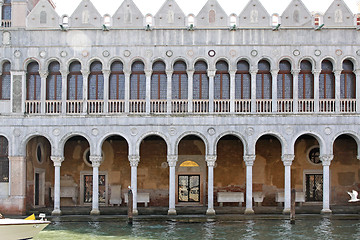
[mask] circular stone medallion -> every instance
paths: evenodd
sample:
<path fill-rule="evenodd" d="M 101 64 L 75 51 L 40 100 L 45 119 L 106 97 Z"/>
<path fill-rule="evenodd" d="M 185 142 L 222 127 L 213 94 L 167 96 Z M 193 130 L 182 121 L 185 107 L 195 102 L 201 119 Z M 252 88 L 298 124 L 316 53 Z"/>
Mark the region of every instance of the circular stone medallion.
<path fill-rule="evenodd" d="M 61 57 L 66 57 L 68 55 L 66 51 L 62 51 L 60 54 Z"/>
<path fill-rule="evenodd" d="M 14 53 L 14 55 L 16 58 L 20 58 L 22 54 L 20 50 L 16 50 Z"/>
<path fill-rule="evenodd" d="M 166 56 L 168 57 L 172 57 L 173 56 L 173 52 L 171 50 L 167 50 L 169 51 L 166 51 Z"/>
<path fill-rule="evenodd" d="M 102 53 L 104 57 L 109 57 L 110 55 L 109 51 L 105 50 L 106 51 L 102 51 L 104 52 Z"/>
<path fill-rule="evenodd" d="M 214 57 L 216 54 L 217 53 L 213 50 L 210 50 L 208 53 L 208 54 L 210 57 Z"/>
<path fill-rule="evenodd" d="M 59 136 L 60 134 L 60 130 L 58 129 L 54 129 L 53 132 L 54 137 L 55 136 Z"/>
<path fill-rule="evenodd" d="M 357 50 L 356 53 L 359 57 L 360 55 L 360 50 Z"/>
<path fill-rule="evenodd" d="M 326 127 L 324 130 L 324 132 L 326 135 L 330 135 L 332 133 L 332 129 L 330 127 Z"/>
<path fill-rule="evenodd" d="M 123 54 L 125 57 L 129 57 L 131 54 L 132 53 L 128 50 L 125 50 Z"/>
<path fill-rule="evenodd" d="M 246 133 L 248 136 L 252 136 L 254 133 L 254 128 L 250 127 L 249 127 L 246 129 Z"/>
<path fill-rule="evenodd" d="M 314 53 L 315 56 L 320 56 L 321 55 L 321 51 L 319 50 L 315 50 Z"/>
<path fill-rule="evenodd" d="M 46 51 L 41 51 L 39 54 L 39 55 L 41 58 L 45 58 L 47 55 Z"/>
<path fill-rule="evenodd" d="M 82 52 L 82 56 L 84 57 L 88 57 L 89 56 L 89 52 L 85 50 Z"/>
<path fill-rule="evenodd" d="M 97 128 L 93 128 L 92 131 L 92 135 L 97 136 L 99 134 L 99 130 Z"/>
<path fill-rule="evenodd" d="M 189 50 L 188 52 L 187 50 L 187 54 L 190 58 L 191 57 L 194 55 L 194 51 L 193 50 Z"/>
<path fill-rule="evenodd" d="M 209 128 L 207 131 L 210 136 L 213 136 L 216 132 L 217 131 L 213 128 Z"/>
<path fill-rule="evenodd" d="M 233 57 L 235 57 L 237 53 L 236 50 L 230 50 L 230 55 Z"/>
<path fill-rule="evenodd" d="M 294 56 L 299 56 L 300 55 L 300 51 L 298 50 L 294 50 L 293 53 Z"/>
<path fill-rule="evenodd" d="M 251 52 L 251 56 L 256 57 L 258 54 L 257 50 L 252 50 Z"/>
<path fill-rule="evenodd" d="M 337 49 L 335 52 L 337 56 L 341 56 L 343 52 L 341 51 L 343 50 Z"/>

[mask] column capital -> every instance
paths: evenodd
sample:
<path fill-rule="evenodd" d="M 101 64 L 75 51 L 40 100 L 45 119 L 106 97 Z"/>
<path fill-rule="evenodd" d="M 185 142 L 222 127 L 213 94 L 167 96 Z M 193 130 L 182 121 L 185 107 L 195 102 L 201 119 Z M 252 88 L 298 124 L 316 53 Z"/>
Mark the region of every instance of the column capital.
<path fill-rule="evenodd" d="M 178 156 L 176 155 L 168 155 L 167 158 L 167 160 L 169 167 L 175 167 L 177 163 L 178 159 Z"/>
<path fill-rule="evenodd" d="M 205 159 L 207 163 L 207 166 L 210 167 L 214 167 L 215 165 L 216 160 L 217 156 L 215 155 L 206 155 Z"/>
<path fill-rule="evenodd" d="M 107 69 L 103 69 L 105 70 L 102 70 L 103 75 L 110 75 L 111 71 L 112 70 Z"/>
<path fill-rule="evenodd" d="M 187 70 L 186 71 L 188 75 L 193 75 L 195 71 L 194 69 L 189 69 Z"/>
<path fill-rule="evenodd" d="M 333 159 L 334 155 L 330 154 L 326 154 L 324 155 L 320 155 L 320 160 L 322 161 L 322 165 L 325 166 L 330 166 L 331 162 Z"/>
<path fill-rule="evenodd" d="M 83 76 L 83 77 L 87 77 L 90 73 L 91 72 L 87 69 L 82 69 L 81 72 Z"/>
<path fill-rule="evenodd" d="M 140 160 L 140 156 L 134 155 L 130 155 L 132 156 L 128 156 L 128 157 L 130 164 L 131 167 L 137 167 Z"/>
<path fill-rule="evenodd" d="M 250 71 L 249 71 L 251 75 L 257 74 L 258 73 L 258 69 L 250 69 Z"/>
<path fill-rule="evenodd" d="M 10 162 L 11 161 L 26 161 L 26 156 L 8 156 Z"/>
<path fill-rule="evenodd" d="M 356 69 L 355 71 L 354 69 L 354 72 L 356 75 L 360 75 L 360 69 Z"/>
<path fill-rule="evenodd" d="M 235 75 L 237 71 L 238 70 L 229 70 L 229 74 L 231 75 Z"/>
<path fill-rule="evenodd" d="M 359 156 L 358 154 L 357 159 L 360 160 L 360 155 Z"/>
<path fill-rule="evenodd" d="M 48 75 L 48 71 L 39 71 L 39 74 L 41 78 L 47 78 Z"/>
<path fill-rule="evenodd" d="M 298 75 L 299 74 L 301 70 L 299 69 L 293 69 L 292 71 L 291 69 L 291 74 L 296 75 Z"/>
<path fill-rule="evenodd" d="M 153 71 L 151 70 L 144 70 L 146 77 L 151 77 Z"/>
<path fill-rule="evenodd" d="M 64 157 L 62 156 L 50 156 L 51 161 L 52 160 L 55 167 L 61 167 L 62 162 L 64 161 Z"/>
<path fill-rule="evenodd" d="M 62 69 L 64 70 L 60 70 L 60 72 L 63 77 L 68 75 L 69 73 L 70 72 L 66 69 Z"/>
<path fill-rule="evenodd" d="M 244 155 L 243 158 L 244 161 L 246 166 L 253 166 L 254 162 L 256 158 L 256 155 Z"/>
<path fill-rule="evenodd" d="M 92 167 L 100 167 L 101 164 L 103 159 L 102 156 L 90 155 L 89 158 L 92 163 Z"/>
<path fill-rule="evenodd" d="M 208 69 L 207 71 L 208 77 L 215 77 L 216 73 L 216 70 L 210 70 Z"/>
<path fill-rule="evenodd" d="M 281 156 L 284 166 L 291 166 L 293 161 L 295 157 L 295 155 L 291 154 L 284 154 L 283 156 L 282 154 L 282 158 Z"/>
<path fill-rule="evenodd" d="M 321 72 L 321 70 L 316 69 L 311 72 L 315 75 L 319 75 Z"/>
<path fill-rule="evenodd" d="M 340 76 L 342 71 L 343 70 L 335 70 L 333 71 L 335 76 L 338 75 L 336 76 Z"/>
<path fill-rule="evenodd" d="M 174 71 L 172 70 L 167 70 L 165 71 L 167 75 L 172 75 Z"/>
<path fill-rule="evenodd" d="M 279 71 L 279 69 L 272 69 L 271 72 L 272 75 L 277 75 Z"/>

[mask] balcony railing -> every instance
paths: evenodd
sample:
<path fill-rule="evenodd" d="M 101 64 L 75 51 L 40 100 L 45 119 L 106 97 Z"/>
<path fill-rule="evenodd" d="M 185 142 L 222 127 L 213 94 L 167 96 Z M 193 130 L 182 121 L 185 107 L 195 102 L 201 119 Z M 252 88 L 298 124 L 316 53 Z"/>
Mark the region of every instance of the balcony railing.
<path fill-rule="evenodd" d="M 132 113 L 145 113 L 146 111 L 146 101 L 144 100 L 130 100 L 129 103 L 129 112 Z"/>
<path fill-rule="evenodd" d="M 108 112 L 111 113 L 124 113 L 125 111 L 125 101 L 123 100 L 109 100 L 108 103 Z"/>
<path fill-rule="evenodd" d="M 167 111 L 167 100 L 151 100 L 150 103 L 150 112 L 153 113 L 166 113 Z"/>
<path fill-rule="evenodd" d="M 40 114 L 41 112 L 41 101 L 39 100 L 26 100 L 25 103 L 25 113 L 30 114 Z"/>
<path fill-rule="evenodd" d="M 204 113 L 209 112 L 209 100 L 193 100 L 193 112 L 196 113 Z"/>
<path fill-rule="evenodd" d="M 11 20 L 2 20 L 1 25 L 3 28 L 7 28 L 11 27 Z"/>
<path fill-rule="evenodd" d="M 104 107 L 104 101 L 102 100 L 88 100 L 87 103 L 87 109 L 88 113 L 92 114 L 96 114 L 103 113 Z"/>
<path fill-rule="evenodd" d="M 58 114 L 62 112 L 62 101 L 60 100 L 46 100 L 45 103 L 45 112 L 48 114 Z"/>
<path fill-rule="evenodd" d="M 319 112 L 335 112 L 335 99 L 320 99 L 319 102 Z"/>
<path fill-rule="evenodd" d="M 230 100 L 214 100 L 214 112 L 218 113 L 225 112 L 230 112 Z"/>
<path fill-rule="evenodd" d="M 299 99 L 298 102 L 298 112 L 314 112 L 314 99 Z"/>
<path fill-rule="evenodd" d="M 187 113 L 188 111 L 188 100 L 172 100 L 171 105 L 171 112 L 174 113 Z"/>
<path fill-rule="evenodd" d="M 340 102 L 340 111 L 343 112 L 356 112 L 356 99 L 341 99 Z"/>
<path fill-rule="evenodd" d="M 291 99 L 280 99 L 282 100 L 277 100 L 277 110 L 278 112 L 287 113 L 293 112 L 293 100 Z"/>
<path fill-rule="evenodd" d="M 251 100 L 235 100 L 235 112 L 242 113 L 247 113 L 251 112 Z"/>
<path fill-rule="evenodd" d="M 259 100 L 256 100 L 256 112 L 261 113 L 273 112 L 272 111 L 272 100 L 270 99 L 263 99 Z"/>
<path fill-rule="evenodd" d="M 83 101 L 81 100 L 67 100 L 66 103 L 66 112 L 70 114 L 78 114 L 83 112 Z"/>

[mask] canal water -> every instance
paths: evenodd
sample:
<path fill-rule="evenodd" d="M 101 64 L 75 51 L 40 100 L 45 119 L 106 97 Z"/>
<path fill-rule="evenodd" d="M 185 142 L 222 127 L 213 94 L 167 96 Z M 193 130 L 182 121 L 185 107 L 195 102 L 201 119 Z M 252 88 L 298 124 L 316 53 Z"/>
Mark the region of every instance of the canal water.
<path fill-rule="evenodd" d="M 286 240 L 297 239 L 305 240 L 310 239 L 343 240 L 360 239 L 360 220 L 335 220 L 327 218 L 320 218 L 318 219 L 303 219 L 297 220 L 295 225 L 291 225 L 288 220 L 252 220 L 230 221 L 219 221 L 189 222 L 162 220 L 164 221 L 135 221 L 131 227 L 125 221 L 87 222 L 54 222 L 37 235 L 36 240 L 61 239 L 87 239 L 154 239 L 184 239 L 188 240 L 203 239 L 241 239 L 248 240 L 257 239 L 261 240 L 278 239 L 282 239 Z"/>

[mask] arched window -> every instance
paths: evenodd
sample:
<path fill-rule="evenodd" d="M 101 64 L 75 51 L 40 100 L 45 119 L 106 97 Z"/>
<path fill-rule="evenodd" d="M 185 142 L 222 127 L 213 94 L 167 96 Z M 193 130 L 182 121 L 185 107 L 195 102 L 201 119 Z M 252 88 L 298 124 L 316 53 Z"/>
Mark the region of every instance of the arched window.
<path fill-rule="evenodd" d="M 104 20 L 103 24 L 107 27 L 111 27 L 111 16 L 109 14 L 105 14 L 107 15 L 104 15 L 103 22 Z"/>
<path fill-rule="evenodd" d="M 165 70 L 165 65 L 162 61 L 158 61 L 153 64 L 153 70 L 151 80 L 151 99 L 166 99 L 167 97 L 167 76 Z"/>
<path fill-rule="evenodd" d="M 235 29 L 237 24 L 236 25 L 237 21 L 237 18 L 235 14 L 231 14 L 230 17 L 230 27 L 231 29 Z"/>
<path fill-rule="evenodd" d="M 321 65 L 321 70 L 319 82 L 319 98 L 322 99 L 334 99 L 335 97 L 335 79 L 333 71 L 333 64 L 328 60 L 324 60 Z"/>
<path fill-rule="evenodd" d="M 60 71 L 60 64 L 57 62 L 51 62 L 48 68 L 48 74 L 46 88 L 47 89 L 46 94 L 46 99 L 49 100 L 61 100 L 62 86 L 62 77 Z"/>
<path fill-rule="evenodd" d="M 36 62 L 31 62 L 27 67 L 27 100 L 40 100 L 41 94 L 41 79 L 39 73 L 39 64 Z"/>
<path fill-rule="evenodd" d="M 280 18 L 279 14 L 275 13 L 274 13 L 271 18 L 272 20 L 272 26 L 275 27 L 279 24 L 280 24 Z"/>
<path fill-rule="evenodd" d="M 8 149 L 8 142 L 6 138 L 2 136 L 0 136 L 0 182 L 9 182 L 9 166 Z"/>
<path fill-rule="evenodd" d="M 312 65 L 309 61 L 305 60 L 303 60 L 300 64 L 300 71 L 298 79 L 298 95 L 299 99 L 313 99 L 314 97 L 314 79 L 312 71 Z"/>
<path fill-rule="evenodd" d="M 69 24 L 69 17 L 67 15 L 63 15 L 62 18 L 62 23 L 63 27 L 67 28 Z"/>
<path fill-rule="evenodd" d="M 144 69 L 144 63 L 140 61 L 137 61 L 132 64 L 132 71 L 130 81 L 130 99 L 135 99 L 139 100 L 141 99 L 145 99 L 146 95 L 146 79 Z"/>
<path fill-rule="evenodd" d="M 207 66 L 206 62 L 202 61 L 198 61 L 195 65 L 195 70 L 193 78 L 193 99 L 208 99 L 209 97 L 209 81 L 207 73 Z"/>
<path fill-rule="evenodd" d="M 271 99 L 272 97 L 272 77 L 270 71 L 270 64 L 265 60 L 261 60 L 258 64 L 258 71 L 256 79 L 256 95 L 257 99 Z"/>
<path fill-rule="evenodd" d="M 235 98 L 238 99 L 251 99 L 251 76 L 249 72 L 249 67 L 250 69 L 249 63 L 243 60 L 237 63 L 237 71 L 235 77 Z"/>
<path fill-rule="evenodd" d="M 216 73 L 214 81 L 214 98 L 217 99 L 230 99 L 230 76 L 228 70 L 228 66 L 227 62 L 223 61 L 220 61 L 216 63 Z"/>
<path fill-rule="evenodd" d="M 90 74 L 88 80 L 88 99 L 91 100 L 102 100 L 104 97 L 104 79 L 102 71 L 102 63 L 98 61 L 94 61 L 90 66 Z"/>
<path fill-rule="evenodd" d="M 188 25 L 186 25 L 190 28 L 188 29 L 193 29 L 193 28 L 195 25 L 195 16 L 193 14 L 189 14 L 187 19 L 188 23 Z"/>
<path fill-rule="evenodd" d="M 216 14 L 214 10 L 210 10 L 209 13 L 209 23 L 214 23 L 216 19 L 215 20 Z"/>
<path fill-rule="evenodd" d="M 9 100 L 10 98 L 11 79 L 11 73 L 10 75 L 11 66 L 10 62 L 4 62 L 2 68 L 2 72 L 0 78 L 0 100 Z"/>
<path fill-rule="evenodd" d="M 83 77 L 81 71 L 81 65 L 78 61 L 71 63 L 69 69 L 68 81 L 67 88 L 68 88 L 67 93 L 67 99 L 70 100 L 82 100 L 83 98 Z"/>
<path fill-rule="evenodd" d="M 340 98 L 343 99 L 355 99 L 356 97 L 356 78 L 354 72 L 354 67 L 353 63 L 349 60 L 345 60 L 343 63 L 343 68 L 341 73 L 340 88 Z"/>
<path fill-rule="evenodd" d="M 11 20 L 11 0 L 4 0 L 4 2 L 2 8 L 2 20 Z M 2 27 L 7 27 L 5 26 L 4 26 Z"/>
<path fill-rule="evenodd" d="M 278 99 L 292 99 L 293 97 L 293 77 L 291 73 L 291 65 L 288 61 L 284 60 L 280 62 L 279 67 L 279 71 L 277 79 L 277 93 Z"/>
<path fill-rule="evenodd" d="M 153 16 L 151 14 L 147 14 L 145 17 L 146 25 L 146 27 L 151 28 L 153 24 Z"/>
<path fill-rule="evenodd" d="M 174 65 L 174 69 L 172 77 L 172 99 L 187 99 L 188 97 L 188 76 L 186 70 L 186 66 L 185 62 L 181 61 L 177 61 Z"/>
<path fill-rule="evenodd" d="M 125 97 L 125 76 L 123 70 L 123 63 L 119 61 L 115 61 L 111 66 L 111 72 L 109 81 L 109 98 L 115 100 L 123 100 Z"/>

